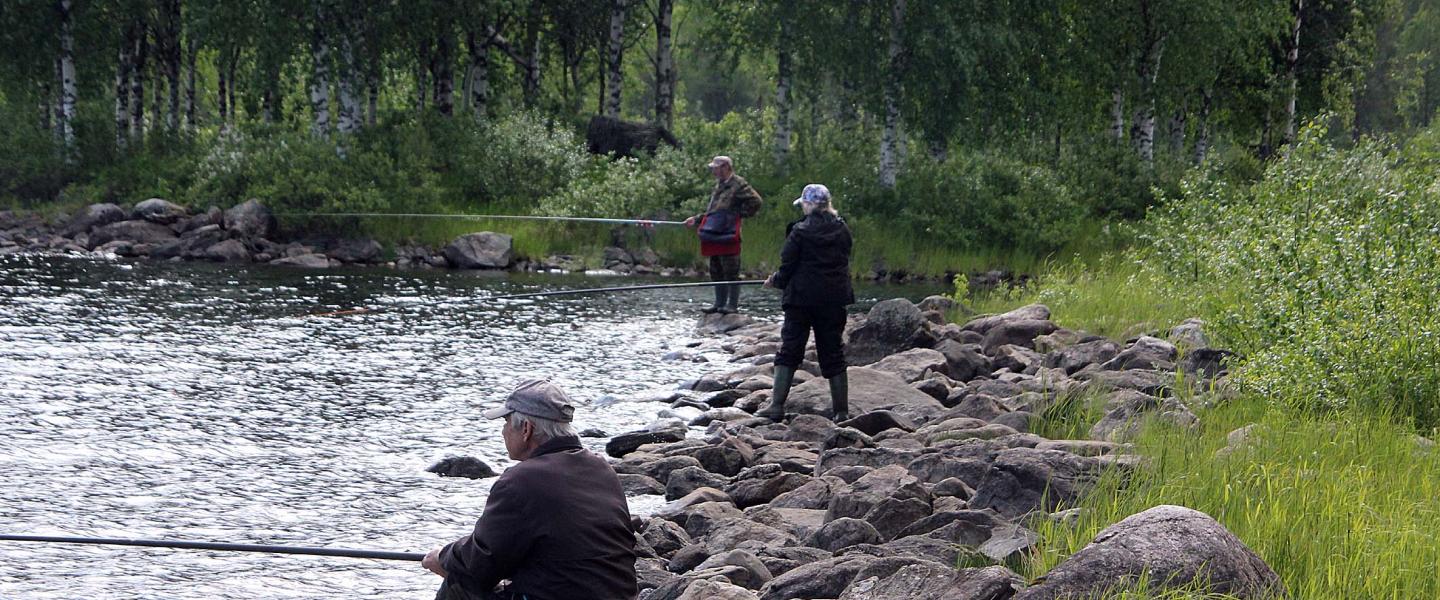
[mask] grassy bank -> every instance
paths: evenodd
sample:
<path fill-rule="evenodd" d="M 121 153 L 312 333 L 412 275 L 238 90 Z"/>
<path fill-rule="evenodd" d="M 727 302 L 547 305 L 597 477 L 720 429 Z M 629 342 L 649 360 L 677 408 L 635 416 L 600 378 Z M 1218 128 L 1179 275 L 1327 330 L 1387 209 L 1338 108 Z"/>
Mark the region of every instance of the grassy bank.
<path fill-rule="evenodd" d="M 1051 262 L 1027 288 L 965 297 L 973 307 L 990 313 L 1037 301 L 1049 305 L 1058 324 L 1119 338 L 1167 328 L 1187 317 L 1205 318 L 1214 345 L 1242 353 L 1231 366 L 1234 395 L 1222 401 L 1190 403 L 1202 422 L 1193 432 L 1151 422 L 1133 442 L 1146 461 L 1129 479 L 1107 475 L 1079 504 L 1084 514 L 1074 525 L 1044 524 L 1040 549 L 1021 569 L 1027 577 L 1038 577 L 1090 542 L 1100 530 L 1130 515 L 1160 504 L 1182 505 L 1208 513 L 1242 539 L 1282 576 L 1294 598 L 1440 598 L 1440 503 L 1440 454 L 1434 448 L 1440 411 L 1434 314 L 1440 306 L 1440 244 L 1433 230 L 1440 197 L 1434 178 L 1440 159 L 1440 134 L 1432 130 L 1402 144 L 1361 143 L 1343 149 L 1320 142 L 1323 133 L 1308 131 L 1290 157 L 1270 165 L 1259 181 L 1237 184 L 1205 171 L 1194 172 L 1140 227 L 1145 245 L 1101 259 Z M 1048 437 L 1084 438 L 1098 415 L 1056 413 L 1039 428 Z"/>

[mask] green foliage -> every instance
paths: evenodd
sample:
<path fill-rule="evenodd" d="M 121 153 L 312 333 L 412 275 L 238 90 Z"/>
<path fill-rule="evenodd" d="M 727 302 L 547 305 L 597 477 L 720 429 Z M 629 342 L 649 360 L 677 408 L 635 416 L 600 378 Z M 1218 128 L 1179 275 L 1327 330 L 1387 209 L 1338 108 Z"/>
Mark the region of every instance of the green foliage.
<path fill-rule="evenodd" d="M 1042 252 L 1057 250 L 1070 241 L 1086 212 L 1055 173 L 1044 167 L 1028 165 L 1016 160 L 992 155 L 967 153 L 939 163 L 917 166 L 898 189 L 898 195 L 908 200 L 902 213 L 918 224 L 919 229 L 961 247 L 1017 247 Z"/>
<path fill-rule="evenodd" d="M 1173 285 L 1205 288 L 1195 307 L 1211 316 L 1218 331 L 1248 357 L 1243 379 L 1265 395 L 1305 408 L 1330 409 L 1359 404 L 1373 412 L 1392 413 L 1427 428 L 1440 422 L 1440 324 L 1433 316 L 1440 303 L 1440 242 L 1435 233 L 1440 207 L 1433 181 L 1433 134 L 1422 136 L 1408 152 L 1396 152 L 1376 142 L 1363 142 L 1349 150 L 1323 144 L 1324 130 L 1310 126 L 1289 157 L 1271 166 L 1254 187 L 1236 186 L 1209 169 L 1184 180 L 1182 195 L 1169 201 L 1150 218 L 1154 264 Z"/>
<path fill-rule="evenodd" d="M 542 200 L 537 208 L 540 214 L 560 216 L 590 216 L 603 217 L 620 215 L 639 216 L 667 213 L 680 206 L 686 206 L 697 212 L 702 210 L 708 184 L 705 173 L 696 166 L 704 163 L 698 157 L 664 146 L 653 157 L 605 159 L 596 160 L 585 172 Z"/>

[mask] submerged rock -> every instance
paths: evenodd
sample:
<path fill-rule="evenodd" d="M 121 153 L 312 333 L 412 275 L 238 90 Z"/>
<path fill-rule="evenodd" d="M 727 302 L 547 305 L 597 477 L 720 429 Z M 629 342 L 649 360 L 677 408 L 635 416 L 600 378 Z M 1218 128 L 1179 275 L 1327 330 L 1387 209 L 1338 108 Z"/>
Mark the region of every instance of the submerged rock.
<path fill-rule="evenodd" d="M 426 469 L 429 472 L 438 474 L 443 477 L 461 477 L 471 479 L 483 479 L 497 476 L 496 472 L 484 462 L 474 457 L 461 456 L 459 457 L 446 457 Z"/>

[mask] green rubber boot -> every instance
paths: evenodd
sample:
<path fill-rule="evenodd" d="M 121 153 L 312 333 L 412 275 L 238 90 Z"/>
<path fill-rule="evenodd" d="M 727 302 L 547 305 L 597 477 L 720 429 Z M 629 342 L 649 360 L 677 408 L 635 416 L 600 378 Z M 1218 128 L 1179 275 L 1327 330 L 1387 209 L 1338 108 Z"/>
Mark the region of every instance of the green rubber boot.
<path fill-rule="evenodd" d="M 727 294 L 726 290 L 728 286 L 721 285 L 713 286 L 715 298 L 713 305 L 709 307 L 702 309 L 702 313 L 707 314 L 712 314 L 722 312 L 725 308 L 727 304 Z"/>
<path fill-rule="evenodd" d="M 772 390 L 772 400 L 767 408 L 757 412 L 755 416 L 769 419 L 778 422 L 784 419 L 785 413 L 784 406 L 793 381 L 794 368 L 777 365 L 774 370 L 774 384 Z"/>
<path fill-rule="evenodd" d="M 847 373 L 842 373 L 834 377 L 828 379 L 829 389 L 831 395 L 833 420 L 836 424 L 850 419 L 848 408 L 848 380 Z"/>
<path fill-rule="evenodd" d="M 738 305 L 740 290 L 740 285 L 724 286 L 727 291 L 726 301 L 719 311 L 721 314 L 734 314 L 738 312 Z"/>

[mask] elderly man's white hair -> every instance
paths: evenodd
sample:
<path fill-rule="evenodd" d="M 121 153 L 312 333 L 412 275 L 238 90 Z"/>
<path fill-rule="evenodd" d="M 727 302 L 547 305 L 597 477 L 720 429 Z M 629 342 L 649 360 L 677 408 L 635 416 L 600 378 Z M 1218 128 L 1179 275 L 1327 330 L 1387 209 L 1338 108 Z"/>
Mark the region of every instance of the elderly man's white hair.
<path fill-rule="evenodd" d="M 533 432 L 538 442 L 544 442 L 559 437 L 574 436 L 578 435 L 570 423 L 552 420 L 528 415 L 518 412 L 513 412 L 508 415 L 511 421 L 512 429 L 517 430 L 521 429 L 525 423 L 533 424 Z"/>

